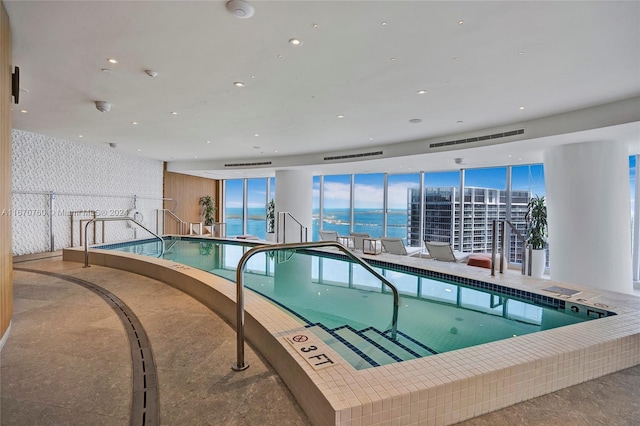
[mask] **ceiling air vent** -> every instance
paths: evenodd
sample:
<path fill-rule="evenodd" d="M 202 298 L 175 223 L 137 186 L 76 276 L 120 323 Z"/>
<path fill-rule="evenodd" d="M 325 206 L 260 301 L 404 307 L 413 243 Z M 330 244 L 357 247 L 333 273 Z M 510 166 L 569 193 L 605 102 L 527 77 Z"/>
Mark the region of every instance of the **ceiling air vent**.
<path fill-rule="evenodd" d="M 354 154 L 342 155 L 336 156 L 332 156 L 324 157 L 324 160 L 327 161 L 332 160 L 349 159 L 374 156 L 382 155 L 384 151 L 376 151 L 374 152 L 370 152 Z"/>
<path fill-rule="evenodd" d="M 443 142 L 434 143 L 430 144 L 430 148 L 448 146 L 468 143 L 487 140 L 500 138 L 524 134 L 524 129 L 518 129 L 520 130 L 515 130 L 499 133 L 494 134 L 475 137 L 465 139 L 455 140 Z"/>
<path fill-rule="evenodd" d="M 241 163 L 228 163 L 223 166 L 227 167 L 237 167 L 258 166 L 267 166 L 272 164 L 272 162 L 270 161 L 266 161 L 264 162 Z"/>

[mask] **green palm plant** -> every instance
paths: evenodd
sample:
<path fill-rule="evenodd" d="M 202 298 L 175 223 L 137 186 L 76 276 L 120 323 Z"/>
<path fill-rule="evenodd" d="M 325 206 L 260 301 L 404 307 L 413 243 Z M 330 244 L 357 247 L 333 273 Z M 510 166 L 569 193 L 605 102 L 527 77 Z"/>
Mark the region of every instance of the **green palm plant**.
<path fill-rule="evenodd" d="M 267 233 L 271 233 L 275 232 L 275 203 L 273 199 L 271 199 L 267 205 L 267 211 L 266 215 L 267 221 Z"/>
<path fill-rule="evenodd" d="M 528 204 L 525 219 L 527 226 L 526 232 L 528 245 L 530 243 L 533 249 L 544 249 L 548 234 L 547 213 L 547 209 L 544 196 L 536 196 L 531 198 Z"/>
<path fill-rule="evenodd" d="M 214 223 L 215 219 L 215 215 L 216 209 L 215 203 L 212 197 L 208 195 L 200 197 L 199 202 L 201 209 L 201 213 L 204 218 L 204 223 L 206 226 L 210 226 Z"/>

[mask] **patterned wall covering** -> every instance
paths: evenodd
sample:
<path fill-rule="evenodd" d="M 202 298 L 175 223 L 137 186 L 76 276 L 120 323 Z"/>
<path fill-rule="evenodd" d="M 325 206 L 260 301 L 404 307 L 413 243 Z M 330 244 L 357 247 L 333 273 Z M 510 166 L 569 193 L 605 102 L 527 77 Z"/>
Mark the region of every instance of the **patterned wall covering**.
<path fill-rule="evenodd" d="M 135 208 L 142 216 L 142 224 L 156 232 L 156 209 L 162 208 L 163 174 L 163 162 L 124 154 L 111 148 L 92 146 L 13 129 L 12 136 L 12 210 L 1 214 L 12 214 L 13 255 L 19 255 L 49 251 L 51 247 L 50 218 L 53 230 L 54 250 L 71 246 L 71 212 L 96 210 L 99 216 L 119 216 L 132 214 L 135 196 Z M 109 242 L 148 237 L 147 231 L 133 228 L 124 222 L 105 222 L 105 241 Z M 90 213 L 76 214 L 73 226 L 74 245 L 79 245 L 80 220 L 91 217 Z M 101 240 L 101 225 L 97 224 L 97 243 Z M 54 192 L 52 210 L 50 204 L 50 192 Z M 94 228 L 90 225 L 90 245 Z"/>

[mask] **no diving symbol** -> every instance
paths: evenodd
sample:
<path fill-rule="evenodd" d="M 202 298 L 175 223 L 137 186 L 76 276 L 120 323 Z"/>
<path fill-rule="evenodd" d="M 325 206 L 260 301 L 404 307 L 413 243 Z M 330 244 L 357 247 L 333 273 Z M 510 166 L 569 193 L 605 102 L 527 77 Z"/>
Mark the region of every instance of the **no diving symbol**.
<path fill-rule="evenodd" d="M 296 335 L 292 337 L 292 340 L 297 343 L 304 342 L 308 340 L 308 337 L 304 335 Z"/>

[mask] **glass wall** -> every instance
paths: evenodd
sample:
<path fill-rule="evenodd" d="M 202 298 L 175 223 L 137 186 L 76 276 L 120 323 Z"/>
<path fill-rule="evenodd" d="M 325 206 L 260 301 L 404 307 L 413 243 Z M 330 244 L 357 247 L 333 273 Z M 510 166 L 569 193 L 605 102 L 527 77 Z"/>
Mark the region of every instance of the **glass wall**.
<path fill-rule="evenodd" d="M 419 225 L 420 221 L 419 214 L 420 210 L 419 203 L 420 199 L 419 194 L 416 200 L 413 200 L 413 191 L 419 191 L 420 185 L 420 174 L 416 173 L 412 174 L 398 174 L 388 175 L 387 180 L 387 186 L 388 202 L 387 200 L 386 235 L 389 237 L 405 239 L 405 243 L 410 246 L 420 246 L 422 241 L 409 238 L 412 235 L 419 236 Z M 409 215 L 414 213 L 412 207 L 417 200 L 418 208 L 414 211 L 418 214 L 416 223 Z M 414 227 L 413 224 L 419 224 Z"/>
<path fill-rule="evenodd" d="M 511 221 L 522 235 L 526 238 L 526 227 L 525 216 L 529 200 L 534 196 L 546 196 L 544 173 L 544 169 L 542 164 L 532 164 L 534 165 L 512 166 L 510 212 L 511 210 Z M 509 237 L 510 243 L 509 262 L 522 263 L 522 249 L 523 243 L 519 240 L 513 231 Z M 547 250 L 547 263 L 548 261 L 548 248 Z"/>
<path fill-rule="evenodd" d="M 244 218 L 243 214 L 244 210 L 243 179 L 236 179 L 232 180 L 224 180 L 224 195 L 223 220 L 226 224 L 226 236 L 231 237 L 243 234 L 243 226 Z"/>
<path fill-rule="evenodd" d="M 348 235 L 351 231 L 352 214 L 351 213 L 351 202 L 352 198 L 351 189 L 351 175 L 337 175 L 333 176 L 324 176 L 322 190 L 323 200 L 322 198 L 323 206 L 321 230 L 331 230 L 335 231 L 340 235 Z"/>
<path fill-rule="evenodd" d="M 449 171 L 451 172 L 424 173 L 424 196 L 420 197 L 419 193 L 414 195 L 411 208 L 412 222 L 421 208 L 416 203 L 416 199 L 424 198 L 424 214 L 423 231 L 416 234 L 415 239 L 432 242 L 446 242 L 452 244 L 454 248 L 459 249 L 460 245 L 459 233 L 460 171 Z"/>
<path fill-rule="evenodd" d="M 383 229 L 384 195 L 384 174 L 360 174 L 354 176 L 354 217 L 352 231 L 362 233 L 367 233 L 372 237 L 380 237 L 384 235 Z"/>
<path fill-rule="evenodd" d="M 246 202 L 247 210 L 246 214 L 247 220 L 245 234 L 254 235 L 261 239 L 266 239 L 266 223 L 267 185 L 267 179 L 263 178 L 255 178 L 253 179 L 247 179 L 247 204 Z"/>
<path fill-rule="evenodd" d="M 507 188 L 506 181 L 507 171 L 506 167 L 496 168 L 471 169 L 465 171 L 464 188 L 464 198 L 463 247 L 462 251 L 469 253 L 473 252 L 486 253 L 491 251 L 493 239 L 493 220 L 502 220 L 507 219 Z"/>

